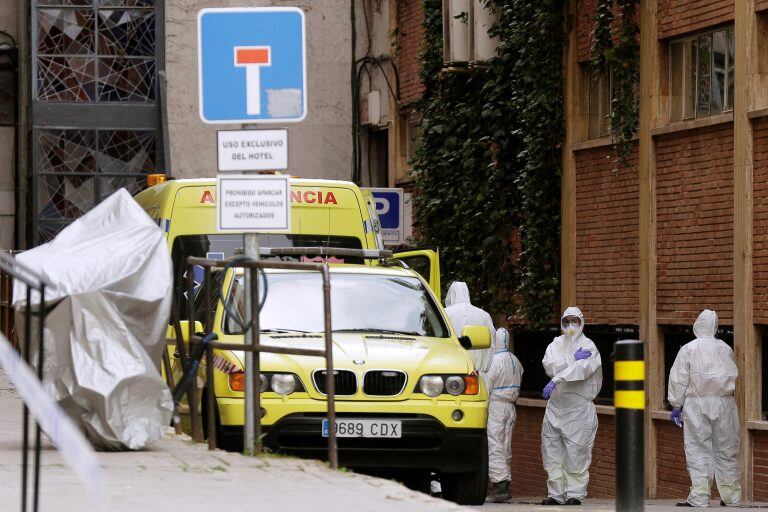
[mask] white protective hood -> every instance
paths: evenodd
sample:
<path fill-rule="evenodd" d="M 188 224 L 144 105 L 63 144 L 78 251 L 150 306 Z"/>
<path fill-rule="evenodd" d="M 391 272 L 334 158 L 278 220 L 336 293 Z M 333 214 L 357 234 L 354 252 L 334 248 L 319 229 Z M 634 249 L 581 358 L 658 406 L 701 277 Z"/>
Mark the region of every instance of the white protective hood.
<path fill-rule="evenodd" d="M 18 255 L 17 259 L 46 278 L 53 286 L 45 291 L 48 310 L 45 334 L 45 361 L 43 376 L 45 388 L 84 429 L 93 444 L 104 449 L 141 449 L 160 439 L 170 422 L 173 405 L 170 392 L 157 369 L 165 346 L 165 336 L 171 305 L 172 279 L 172 262 L 163 233 L 126 191 L 122 188 L 85 215 L 61 231 L 52 241 Z M 14 306 L 23 307 L 27 288 L 17 280 L 14 287 Z"/>
<path fill-rule="evenodd" d="M 495 329 L 491 316 L 485 311 L 471 304 L 468 287 L 465 282 L 456 281 L 451 284 L 447 293 L 445 302 L 446 306 L 445 311 L 457 336 L 461 336 L 464 327 L 469 325 L 484 326 L 489 329 L 489 335 L 493 340 Z M 476 369 L 482 372 L 487 372 L 490 367 L 493 353 L 490 349 L 472 349 L 470 355 Z"/>

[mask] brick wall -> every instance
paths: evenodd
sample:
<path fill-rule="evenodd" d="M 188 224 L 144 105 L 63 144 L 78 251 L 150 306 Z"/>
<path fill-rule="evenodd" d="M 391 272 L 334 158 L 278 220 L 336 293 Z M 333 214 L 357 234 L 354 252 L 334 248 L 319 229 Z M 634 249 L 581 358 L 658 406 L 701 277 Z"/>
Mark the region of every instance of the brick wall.
<path fill-rule="evenodd" d="M 595 15 L 595 0 L 578 0 L 576 22 L 575 26 L 576 34 L 576 56 L 578 62 L 588 61 L 591 57 L 592 35 L 595 23 L 594 19 Z"/>
<path fill-rule="evenodd" d="M 512 453 L 511 466 L 513 470 L 511 474 L 511 492 L 514 496 L 537 497 L 546 497 L 546 473 L 543 468 L 541 456 L 541 427 L 545 408 L 537 407 L 526 407 L 517 405 L 516 410 L 517 418 L 512 438 Z"/>
<path fill-rule="evenodd" d="M 681 500 L 688 496 L 690 485 L 690 480 L 687 472 L 683 440 L 683 430 L 667 420 L 654 420 L 653 424 L 657 434 L 656 454 L 657 458 L 657 499 L 676 499 Z"/>
<path fill-rule="evenodd" d="M 653 424 L 657 434 L 657 499 L 670 499 L 683 500 L 688 496 L 691 482 L 687 470 L 683 437 L 683 429 L 678 427 L 668 420 L 654 420 Z M 712 486 L 711 500 L 720 500 L 716 485 Z"/>
<path fill-rule="evenodd" d="M 752 431 L 753 441 L 753 483 L 754 501 L 768 501 L 768 432 L 758 431 Z"/>
<path fill-rule="evenodd" d="M 676 36 L 714 26 L 734 19 L 734 0 L 658 0 L 658 38 L 662 39 Z"/>
<path fill-rule="evenodd" d="M 583 62 L 591 60 L 591 49 L 593 41 L 593 33 L 595 26 L 596 0 L 577 0 L 578 4 L 576 8 L 577 10 L 575 26 L 576 36 L 576 58 L 578 62 Z M 613 8 L 614 20 L 614 25 L 613 36 L 614 42 L 618 42 L 619 36 L 619 25 L 620 10 L 615 4 Z M 639 6 L 636 11 L 636 21 L 640 23 Z"/>
<path fill-rule="evenodd" d="M 637 169 L 637 148 L 631 156 L 629 169 L 620 168 L 616 171 L 611 152 L 607 147 L 576 152 L 576 261 L 577 303 L 588 316 L 590 323 L 613 324 L 639 324 L 639 318 L 639 231 L 639 195 Z"/>
<path fill-rule="evenodd" d="M 406 105 L 420 99 L 423 92 L 423 85 L 419 76 L 421 65 L 419 54 L 421 52 L 425 36 L 423 27 L 424 13 L 421 0 L 399 0 L 398 5 L 398 30 L 397 39 L 398 51 L 397 60 L 400 82 L 401 103 Z"/>
<path fill-rule="evenodd" d="M 546 497 L 546 473 L 543 468 L 541 456 L 541 426 L 545 408 L 517 406 L 517 420 L 512 440 L 512 470 L 511 493 L 516 497 Z M 588 496 L 594 498 L 611 498 L 614 494 L 615 483 L 614 474 L 614 417 L 609 415 L 598 415 L 599 426 L 593 451 L 593 459 L 590 471 L 590 483 L 588 489 Z"/>
<path fill-rule="evenodd" d="M 658 322 L 662 324 L 676 324 L 691 325 L 703 308 L 715 309 L 722 325 L 730 325 L 733 321 L 732 283 L 733 279 L 733 138 L 732 123 L 687 132 L 670 134 L 657 138 L 657 294 Z"/>
<path fill-rule="evenodd" d="M 764 119 L 755 120 L 753 126 L 754 142 L 753 146 L 754 156 L 754 185 L 753 260 L 754 277 L 753 288 L 755 323 L 768 324 L 768 119 Z"/>

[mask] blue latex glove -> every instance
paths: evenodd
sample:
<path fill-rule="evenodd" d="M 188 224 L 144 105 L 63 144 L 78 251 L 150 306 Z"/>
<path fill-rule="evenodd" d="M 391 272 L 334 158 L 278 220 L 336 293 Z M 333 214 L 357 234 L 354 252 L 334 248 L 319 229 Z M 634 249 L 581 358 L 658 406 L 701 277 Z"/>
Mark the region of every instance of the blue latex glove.
<path fill-rule="evenodd" d="M 575 352 L 574 357 L 576 361 L 586 359 L 590 357 L 591 357 L 592 353 L 590 350 L 583 350 L 581 347 Z"/>
<path fill-rule="evenodd" d="M 556 386 L 556 382 L 552 379 L 545 387 L 543 390 L 542 395 L 544 399 L 549 399 Z"/>
<path fill-rule="evenodd" d="M 680 408 L 673 408 L 672 412 L 671 413 L 671 419 L 678 427 L 682 427 L 683 420 L 682 419 L 682 409 Z"/>

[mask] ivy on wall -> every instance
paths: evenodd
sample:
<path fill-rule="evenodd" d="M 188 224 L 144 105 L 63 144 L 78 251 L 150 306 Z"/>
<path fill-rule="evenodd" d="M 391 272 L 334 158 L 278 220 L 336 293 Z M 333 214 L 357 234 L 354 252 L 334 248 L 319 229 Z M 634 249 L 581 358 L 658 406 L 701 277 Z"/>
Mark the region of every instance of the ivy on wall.
<path fill-rule="evenodd" d="M 500 39 L 497 55 L 486 68 L 469 72 L 443 72 L 441 0 L 424 0 L 426 40 L 422 55 L 425 92 L 419 107 L 423 117 L 422 133 L 414 160 L 414 176 L 419 193 L 415 198 L 416 225 L 423 242 L 439 247 L 444 280 L 465 280 L 473 293 L 473 301 L 493 314 L 516 315 L 519 321 L 534 329 L 552 321 L 558 304 L 560 279 L 560 149 L 563 139 L 563 51 L 565 42 L 566 0 L 484 0 L 498 15 L 498 21 L 490 31 Z"/>
<path fill-rule="evenodd" d="M 612 87 L 610 117 L 611 135 L 617 161 L 624 167 L 630 166 L 628 161 L 634 145 L 633 141 L 639 126 L 638 86 L 639 82 L 639 27 L 637 23 L 637 6 L 640 0 L 597 0 L 592 50 L 592 68 L 601 73 L 611 72 Z M 614 19 L 614 7 L 619 13 L 618 21 Z"/>

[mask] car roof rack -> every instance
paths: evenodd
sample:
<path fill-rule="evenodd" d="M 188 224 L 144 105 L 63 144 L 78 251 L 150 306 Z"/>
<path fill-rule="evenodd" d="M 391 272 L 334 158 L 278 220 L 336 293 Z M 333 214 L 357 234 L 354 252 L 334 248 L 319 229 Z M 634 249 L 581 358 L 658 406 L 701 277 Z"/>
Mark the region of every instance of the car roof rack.
<path fill-rule="evenodd" d="M 259 252 L 260 256 L 288 256 L 307 255 L 330 256 L 339 256 L 354 257 L 364 259 L 371 259 L 386 260 L 393 257 L 393 252 L 389 250 L 365 249 L 340 248 L 319 246 L 313 247 L 260 247 Z M 242 248 L 235 249 L 235 254 L 242 255 L 244 252 Z"/>

